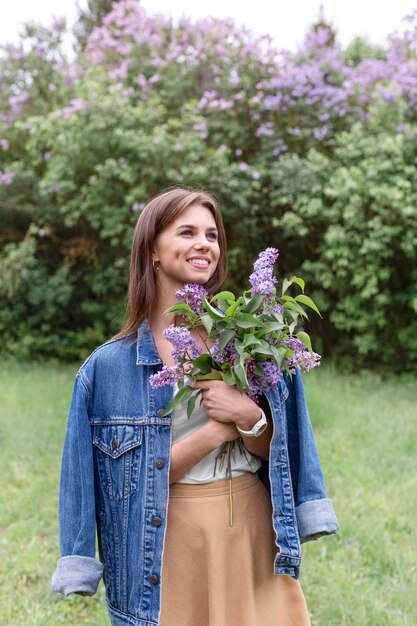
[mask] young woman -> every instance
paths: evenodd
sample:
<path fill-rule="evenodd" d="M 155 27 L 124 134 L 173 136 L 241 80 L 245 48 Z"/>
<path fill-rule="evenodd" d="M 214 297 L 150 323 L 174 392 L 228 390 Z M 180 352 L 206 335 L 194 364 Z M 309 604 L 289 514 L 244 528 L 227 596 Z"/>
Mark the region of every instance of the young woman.
<path fill-rule="evenodd" d="M 55 592 L 93 595 L 103 574 L 110 621 L 115 626 L 302 626 L 310 624 L 302 590 L 298 582 L 301 553 L 300 542 L 337 531 L 338 526 L 324 483 L 299 374 L 281 381 L 277 389 L 263 396 L 261 406 L 221 381 L 206 381 L 194 384 L 203 390 L 203 402 L 188 419 L 183 406 L 164 418 L 164 408 L 174 393 L 171 387 L 150 388 L 149 376 L 173 362 L 172 347 L 162 332 L 176 319 L 164 311 L 176 301 L 175 292 L 188 282 L 202 284 L 211 295 L 219 289 L 226 273 L 226 241 L 220 210 L 213 197 L 199 190 L 177 187 L 157 195 L 144 209 L 136 226 L 132 248 L 127 319 L 121 333 L 95 351 L 82 366 L 76 377 L 64 448 L 60 492 L 60 530 L 61 556 L 51 585 Z M 229 485 L 222 472 L 214 470 L 215 458 L 222 443 L 241 437 L 247 453 L 236 453 L 232 463 L 234 524 L 229 526 Z M 207 350 L 206 330 L 197 328 L 192 334 L 202 350 Z M 98 535 L 99 561 L 95 557 L 95 531 Z"/>

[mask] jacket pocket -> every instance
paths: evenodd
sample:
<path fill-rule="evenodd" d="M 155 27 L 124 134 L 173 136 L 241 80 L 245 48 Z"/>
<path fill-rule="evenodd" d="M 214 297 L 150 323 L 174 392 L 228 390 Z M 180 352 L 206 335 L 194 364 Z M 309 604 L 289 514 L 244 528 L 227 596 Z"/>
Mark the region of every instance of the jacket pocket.
<path fill-rule="evenodd" d="M 102 489 L 113 499 L 118 500 L 124 499 L 137 490 L 140 455 L 140 450 L 142 442 L 142 427 L 122 424 L 114 424 L 110 425 L 94 425 L 93 442 L 95 449 L 95 455 L 97 471 Z"/>

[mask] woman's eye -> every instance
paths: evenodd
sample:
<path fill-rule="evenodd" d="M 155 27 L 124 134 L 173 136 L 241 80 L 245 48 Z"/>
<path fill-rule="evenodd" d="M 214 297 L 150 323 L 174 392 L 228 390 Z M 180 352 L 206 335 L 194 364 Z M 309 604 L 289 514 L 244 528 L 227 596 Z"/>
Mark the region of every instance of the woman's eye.
<path fill-rule="evenodd" d="M 207 236 L 207 238 L 211 239 L 215 241 L 218 238 L 216 233 L 208 233 Z"/>
<path fill-rule="evenodd" d="M 181 233 L 179 234 L 184 235 L 192 235 L 192 231 L 188 229 L 186 230 L 181 231 Z"/>

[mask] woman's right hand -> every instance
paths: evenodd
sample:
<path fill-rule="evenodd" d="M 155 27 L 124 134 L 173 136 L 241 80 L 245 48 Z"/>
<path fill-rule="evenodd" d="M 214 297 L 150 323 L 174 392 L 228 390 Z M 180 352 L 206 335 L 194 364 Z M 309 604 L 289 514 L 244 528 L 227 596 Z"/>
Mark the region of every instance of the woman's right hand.
<path fill-rule="evenodd" d="M 221 422 L 214 419 L 209 419 L 209 421 L 205 424 L 204 428 L 206 429 L 208 437 L 212 438 L 213 442 L 214 448 L 216 448 L 226 442 L 236 440 L 241 436 L 234 423 L 232 422 Z"/>

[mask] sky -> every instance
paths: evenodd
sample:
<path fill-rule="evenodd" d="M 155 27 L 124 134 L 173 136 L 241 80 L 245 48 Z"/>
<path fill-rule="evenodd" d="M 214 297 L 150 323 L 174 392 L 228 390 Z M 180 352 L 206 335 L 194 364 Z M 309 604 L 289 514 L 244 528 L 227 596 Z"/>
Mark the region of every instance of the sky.
<path fill-rule="evenodd" d="M 175 20 L 184 15 L 193 18 L 203 18 L 209 15 L 221 18 L 232 17 L 238 25 L 244 25 L 261 35 L 268 34 L 272 36 L 277 47 L 294 50 L 302 43 L 306 30 L 319 14 L 320 6 L 323 6 L 324 15 L 336 28 L 340 42 L 345 46 L 350 42 L 355 35 L 362 35 L 374 43 L 384 43 L 387 34 L 404 29 L 403 18 L 417 9 L 417 0 L 396 0 L 384 3 L 378 0 L 295 0 L 291 2 L 279 0 L 257 0 L 253 2 L 238 0 L 211 0 L 209 4 L 188 0 L 140 0 L 142 4 L 150 14 L 161 13 L 172 16 Z M 47 23 L 53 15 L 64 15 L 69 25 L 73 24 L 77 14 L 77 0 L 13 0 L 2 9 L 0 23 L 0 44 L 16 40 L 20 22 L 35 20 Z M 86 0 L 79 0 L 81 6 L 86 6 Z"/>

